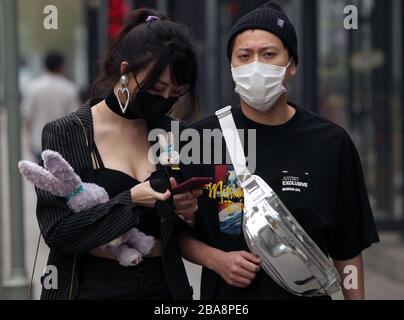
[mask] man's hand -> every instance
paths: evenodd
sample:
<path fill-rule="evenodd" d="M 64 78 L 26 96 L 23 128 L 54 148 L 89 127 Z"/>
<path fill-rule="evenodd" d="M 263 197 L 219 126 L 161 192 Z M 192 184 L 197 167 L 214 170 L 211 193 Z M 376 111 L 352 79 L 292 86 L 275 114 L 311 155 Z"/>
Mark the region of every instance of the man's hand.
<path fill-rule="evenodd" d="M 250 286 L 256 275 L 260 269 L 261 260 L 254 255 L 248 252 L 243 251 L 239 252 L 231 252 L 229 253 L 220 251 L 216 253 L 212 265 L 212 269 L 223 278 L 225 282 L 231 286 L 238 288 L 246 288 Z"/>

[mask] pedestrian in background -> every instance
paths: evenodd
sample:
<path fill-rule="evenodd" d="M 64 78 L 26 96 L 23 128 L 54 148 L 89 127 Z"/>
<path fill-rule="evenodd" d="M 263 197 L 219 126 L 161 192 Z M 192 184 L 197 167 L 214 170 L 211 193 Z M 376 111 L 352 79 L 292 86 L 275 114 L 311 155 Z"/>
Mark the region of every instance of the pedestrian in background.
<path fill-rule="evenodd" d="M 63 55 L 55 50 L 46 54 L 44 61 L 46 69 L 46 73 L 34 80 L 28 89 L 28 93 L 23 100 L 21 109 L 27 131 L 29 148 L 35 158 L 39 161 L 41 152 L 41 136 L 43 127 L 48 123 L 56 119 L 60 118 L 77 110 L 80 105 L 78 88 L 75 83 L 67 78 L 64 72 L 65 60 Z"/>

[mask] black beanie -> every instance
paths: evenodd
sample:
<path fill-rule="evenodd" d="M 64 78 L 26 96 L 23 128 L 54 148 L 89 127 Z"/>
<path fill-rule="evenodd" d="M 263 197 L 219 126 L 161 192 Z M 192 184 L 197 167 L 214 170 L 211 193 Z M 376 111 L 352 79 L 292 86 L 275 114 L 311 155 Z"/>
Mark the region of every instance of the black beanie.
<path fill-rule="evenodd" d="M 227 48 L 229 61 L 231 60 L 232 52 L 232 45 L 237 35 L 247 30 L 259 29 L 268 31 L 274 34 L 280 38 L 288 49 L 296 64 L 298 64 L 298 43 L 295 29 L 283 9 L 277 4 L 271 1 L 248 13 L 239 19 L 232 28 L 229 34 Z"/>

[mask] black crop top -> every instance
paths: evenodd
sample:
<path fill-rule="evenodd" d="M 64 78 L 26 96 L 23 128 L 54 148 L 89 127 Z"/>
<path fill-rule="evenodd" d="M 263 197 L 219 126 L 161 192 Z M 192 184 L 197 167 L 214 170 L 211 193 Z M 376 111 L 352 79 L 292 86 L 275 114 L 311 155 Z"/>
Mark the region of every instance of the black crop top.
<path fill-rule="evenodd" d="M 95 146 L 95 152 L 100 168 L 95 170 L 95 178 L 94 183 L 104 188 L 107 192 L 110 199 L 111 199 L 123 192 L 131 189 L 135 186 L 140 183 L 138 180 L 123 172 L 113 169 L 105 168 L 99 155 L 97 148 Z M 160 238 L 160 220 L 154 212 L 153 210 L 142 210 L 139 218 L 140 222 L 136 227 L 145 234 L 152 236 L 158 239 Z M 153 175 L 148 180 L 154 175 Z"/>

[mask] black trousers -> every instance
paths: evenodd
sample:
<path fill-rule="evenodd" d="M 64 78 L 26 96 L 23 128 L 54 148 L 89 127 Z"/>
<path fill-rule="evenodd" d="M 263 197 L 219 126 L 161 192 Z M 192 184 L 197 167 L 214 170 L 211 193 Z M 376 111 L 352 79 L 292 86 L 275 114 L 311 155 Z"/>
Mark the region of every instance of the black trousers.
<path fill-rule="evenodd" d="M 145 258 L 138 266 L 132 267 L 123 267 L 116 261 L 96 257 L 86 254 L 81 257 L 80 263 L 81 267 L 77 300 L 172 300 L 172 296 L 169 289 L 163 269 L 161 257 L 151 258 Z"/>

